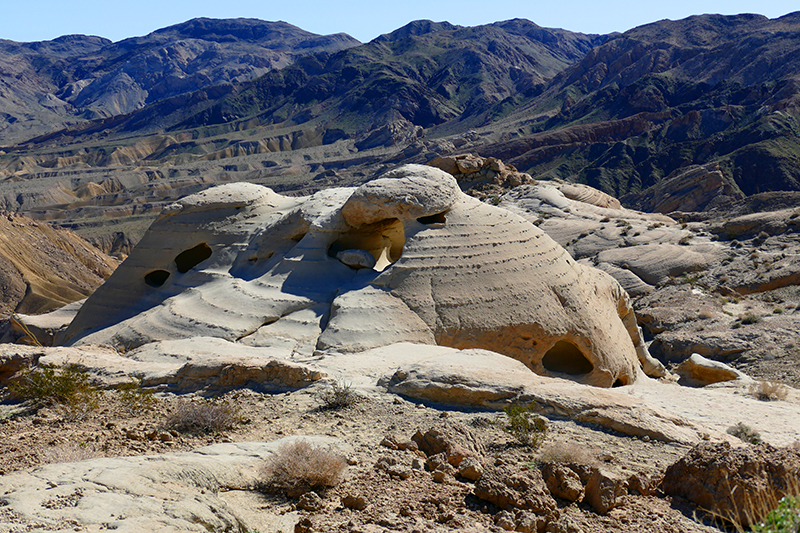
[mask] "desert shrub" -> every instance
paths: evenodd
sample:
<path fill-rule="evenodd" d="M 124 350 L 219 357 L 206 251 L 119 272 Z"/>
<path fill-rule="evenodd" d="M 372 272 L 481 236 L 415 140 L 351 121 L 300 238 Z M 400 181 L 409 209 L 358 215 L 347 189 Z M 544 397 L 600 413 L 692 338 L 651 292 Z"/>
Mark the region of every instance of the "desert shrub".
<path fill-rule="evenodd" d="M 773 310 L 773 314 L 781 314 L 785 311 L 782 308 L 778 307 Z"/>
<path fill-rule="evenodd" d="M 25 401 L 31 402 L 34 407 L 55 406 L 66 418 L 74 420 L 83 418 L 87 414 L 99 406 L 100 391 L 93 384 L 87 372 L 74 364 L 63 367 L 52 365 L 43 365 L 36 368 L 27 367 L 22 369 L 14 380 L 8 384 L 9 391 L 15 396 Z"/>
<path fill-rule="evenodd" d="M 724 522 L 731 525 L 739 533 L 797 533 L 800 529 L 800 479 L 796 475 L 787 479 L 783 489 L 770 485 L 762 490 L 746 494 L 741 515 L 737 512 L 732 516 L 716 516 Z M 746 519 L 746 523 L 751 524 L 748 529 L 742 522 L 742 515 Z"/>
<path fill-rule="evenodd" d="M 331 410 L 337 410 L 351 407 L 360 401 L 360 397 L 357 392 L 353 389 L 351 384 L 337 381 L 331 384 L 315 395 L 322 405 L 322 409 Z"/>
<path fill-rule="evenodd" d="M 199 401 L 182 401 L 177 403 L 172 412 L 166 419 L 164 424 L 165 428 L 185 433 L 217 433 L 231 429 L 241 422 L 236 409 L 224 402 L 217 402 L 206 400 Z"/>
<path fill-rule="evenodd" d="M 497 206 L 501 204 L 502 202 L 502 197 L 498 195 L 495 195 L 490 198 L 489 203 L 492 205 Z"/>
<path fill-rule="evenodd" d="M 41 454 L 41 459 L 43 463 L 51 464 L 58 463 L 76 462 L 102 456 L 95 447 L 83 442 L 78 444 L 72 443 L 53 446 L 49 448 L 45 448 Z"/>
<path fill-rule="evenodd" d="M 747 325 L 759 323 L 762 319 L 760 317 L 751 313 L 748 313 L 741 318 L 741 323 Z"/>
<path fill-rule="evenodd" d="M 309 491 L 320 491 L 334 486 L 338 484 L 347 465 L 346 460 L 340 455 L 328 448 L 314 445 L 305 440 L 296 440 L 280 447 L 267 461 L 262 473 L 264 478 L 262 490 L 273 493 L 286 493 L 288 497 L 296 498 Z"/>
<path fill-rule="evenodd" d="M 125 410 L 132 415 L 136 415 L 151 409 L 157 404 L 158 400 L 156 399 L 152 390 L 146 390 L 141 388 L 141 379 L 129 375 L 132 381 L 119 385 L 117 389 L 118 390 L 117 399 Z"/>
<path fill-rule="evenodd" d="M 800 496 L 786 496 L 781 499 L 776 507 L 768 513 L 764 520 L 756 524 L 752 527 L 752 533 L 795 533 L 800 531 Z M 800 494 L 800 491 L 796 493 Z"/>
<path fill-rule="evenodd" d="M 786 399 L 788 392 L 786 385 L 779 383 L 770 382 L 765 380 L 756 382 L 750 385 L 749 389 L 749 393 L 758 399 L 764 401 L 782 400 Z"/>
<path fill-rule="evenodd" d="M 584 465 L 592 465 L 597 463 L 596 450 L 570 442 L 557 442 L 543 447 L 538 457 L 538 462 L 543 464 L 556 463 Z"/>
<path fill-rule="evenodd" d="M 741 422 L 740 422 L 733 426 L 728 428 L 727 433 L 738 438 L 743 441 L 752 444 L 758 444 L 762 442 L 759 432 L 753 429 Z"/>
<path fill-rule="evenodd" d="M 501 426 L 501 429 L 513 437 L 519 444 L 534 448 L 539 446 L 545 438 L 547 429 L 546 421 L 542 418 L 537 416 L 533 416 L 533 412 L 534 403 L 524 406 L 517 404 L 512 404 L 502 409 L 506 415 L 507 419 L 505 424 Z"/>

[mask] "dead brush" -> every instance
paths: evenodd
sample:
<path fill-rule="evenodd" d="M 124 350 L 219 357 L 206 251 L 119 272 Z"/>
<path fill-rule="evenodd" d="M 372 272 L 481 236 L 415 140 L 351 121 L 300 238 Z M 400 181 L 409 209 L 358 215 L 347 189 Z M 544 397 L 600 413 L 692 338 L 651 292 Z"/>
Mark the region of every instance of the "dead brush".
<path fill-rule="evenodd" d="M 730 525 L 738 533 L 797 533 L 800 529 L 800 471 L 781 483 L 768 483 L 757 490 L 743 492 L 740 496 L 737 492 L 742 493 L 742 487 L 736 486 L 730 489 L 732 507 L 732 511 L 724 515 L 717 513 L 710 513 L 713 518 L 719 522 Z"/>
<path fill-rule="evenodd" d="M 283 493 L 292 498 L 298 497 L 305 493 L 312 491 L 318 492 L 338 484 L 347 465 L 346 460 L 340 455 L 330 449 L 312 444 L 305 440 L 296 440 L 280 447 L 268 460 L 262 472 L 264 481 L 261 488 L 264 492 L 275 493 Z"/>
<path fill-rule="evenodd" d="M 573 443 L 567 442 L 554 442 L 543 447 L 537 458 L 537 462 L 541 464 L 549 464 L 553 463 L 583 465 L 591 466 L 598 464 L 597 452 L 593 449 Z"/>
<path fill-rule="evenodd" d="M 41 454 L 41 459 L 43 463 L 48 464 L 77 462 L 98 457 L 102 455 L 95 447 L 84 443 L 77 444 L 73 443 L 57 445 L 44 449 Z"/>
<path fill-rule="evenodd" d="M 164 423 L 165 428 L 184 433 L 218 433 L 232 429 L 238 425 L 241 421 L 237 411 L 225 402 L 215 402 L 207 400 L 195 401 L 189 401 L 185 400 L 177 403 L 173 410 Z"/>
<path fill-rule="evenodd" d="M 787 386 L 781 383 L 773 382 L 764 380 L 753 383 L 749 387 L 748 392 L 756 398 L 763 401 L 768 401 L 785 400 L 788 395 L 788 390 Z"/>

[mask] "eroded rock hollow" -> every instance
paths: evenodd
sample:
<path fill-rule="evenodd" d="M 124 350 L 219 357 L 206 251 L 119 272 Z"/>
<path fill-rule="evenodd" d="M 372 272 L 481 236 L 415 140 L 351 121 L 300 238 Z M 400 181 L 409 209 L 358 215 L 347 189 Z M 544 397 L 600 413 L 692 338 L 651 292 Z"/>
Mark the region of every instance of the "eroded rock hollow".
<path fill-rule="evenodd" d="M 240 183 L 225 185 L 192 195 L 165 209 L 127 259 L 88 301 L 58 342 L 67 345 L 103 342 L 130 349 L 153 341 L 209 336 L 304 356 L 321 351 L 352 353 L 401 341 L 465 348 L 486 348 L 520 360 L 536 373 L 607 387 L 632 383 L 642 365 L 648 374 L 658 372 L 639 335 L 628 296 L 616 281 L 601 271 L 576 263 L 567 252 L 531 223 L 506 210 L 488 205 L 462 193 L 454 177 L 436 168 L 407 164 L 357 188 L 324 190 L 310 197 L 287 198 L 259 185 Z"/>

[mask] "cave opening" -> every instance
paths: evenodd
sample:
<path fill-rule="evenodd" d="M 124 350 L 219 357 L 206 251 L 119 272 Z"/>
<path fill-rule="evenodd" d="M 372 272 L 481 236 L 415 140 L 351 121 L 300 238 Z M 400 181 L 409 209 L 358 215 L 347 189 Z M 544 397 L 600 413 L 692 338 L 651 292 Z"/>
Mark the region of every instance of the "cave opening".
<path fill-rule="evenodd" d="M 151 287 L 157 288 L 162 286 L 166 282 L 170 275 L 168 271 L 159 269 L 150 272 L 144 276 L 144 280 L 147 285 Z"/>
<path fill-rule="evenodd" d="M 542 364 L 548 371 L 576 375 L 587 374 L 594 370 L 594 366 L 584 355 L 577 346 L 568 341 L 560 340 L 551 348 L 546 352 L 542 360 Z"/>
<path fill-rule="evenodd" d="M 328 255 L 335 258 L 339 252 L 350 250 L 363 250 L 372 255 L 375 260 L 374 270 L 380 272 L 401 258 L 405 240 L 404 224 L 398 219 L 388 219 L 354 228 L 343 234 L 328 247 Z"/>
<path fill-rule="evenodd" d="M 184 251 L 175 257 L 175 262 L 178 272 L 183 273 L 187 272 L 208 258 L 212 255 L 212 251 L 208 244 L 202 243 L 192 248 Z"/>

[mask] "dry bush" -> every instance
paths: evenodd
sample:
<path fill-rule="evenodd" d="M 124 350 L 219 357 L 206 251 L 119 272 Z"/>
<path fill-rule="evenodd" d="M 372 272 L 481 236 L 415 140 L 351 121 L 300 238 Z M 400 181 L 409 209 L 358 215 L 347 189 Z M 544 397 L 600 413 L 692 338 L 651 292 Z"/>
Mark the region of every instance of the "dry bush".
<path fill-rule="evenodd" d="M 46 464 L 76 462 L 94 458 L 102 456 L 93 446 L 82 443 L 80 444 L 69 443 L 50 447 L 44 449 L 41 455 L 42 462 Z"/>
<path fill-rule="evenodd" d="M 235 409 L 226 403 L 220 403 L 203 400 L 201 401 L 186 401 L 178 402 L 164 424 L 165 428 L 187 433 L 216 433 L 232 429 L 241 421 Z"/>
<path fill-rule="evenodd" d="M 284 492 L 288 497 L 296 498 L 309 491 L 320 491 L 338 484 L 347 465 L 344 458 L 330 449 L 314 445 L 304 440 L 297 440 L 290 443 L 285 444 L 268 459 L 263 471 L 264 481 L 263 488 L 266 492 L 277 493 Z"/>
<path fill-rule="evenodd" d="M 758 399 L 763 401 L 786 400 L 788 393 L 788 389 L 786 385 L 778 383 L 762 380 L 750 385 L 749 389 L 749 393 Z"/>
<path fill-rule="evenodd" d="M 538 462 L 543 464 L 554 463 L 585 465 L 593 465 L 598 462 L 596 450 L 570 442 L 555 442 L 543 447 L 538 457 Z"/>
<path fill-rule="evenodd" d="M 796 476 L 787 480 L 786 486 L 782 491 L 772 486 L 763 487 L 765 489 L 746 493 L 744 501 L 744 509 L 737 509 L 732 516 L 715 516 L 725 522 L 731 524 L 738 533 L 797 533 L 800 529 L 800 477 Z"/>

